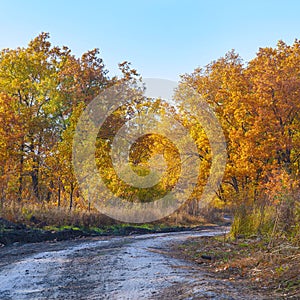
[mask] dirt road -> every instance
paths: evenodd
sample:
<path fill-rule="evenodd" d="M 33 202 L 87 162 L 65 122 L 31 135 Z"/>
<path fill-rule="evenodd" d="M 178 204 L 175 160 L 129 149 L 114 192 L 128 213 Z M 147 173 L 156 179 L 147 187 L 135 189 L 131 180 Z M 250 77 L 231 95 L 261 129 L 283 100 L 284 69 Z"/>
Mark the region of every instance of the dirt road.
<path fill-rule="evenodd" d="M 200 267 L 191 263 L 173 258 L 167 253 L 170 244 L 179 242 L 194 236 L 213 235 L 220 234 L 224 229 L 209 231 L 167 233 L 102 239 L 98 238 L 73 241 L 65 241 L 57 243 L 41 243 L 9 246 L 0 249 L 0 299 L 131 299 L 248 299 L 261 299 L 236 285 L 218 280 L 205 273 Z"/>

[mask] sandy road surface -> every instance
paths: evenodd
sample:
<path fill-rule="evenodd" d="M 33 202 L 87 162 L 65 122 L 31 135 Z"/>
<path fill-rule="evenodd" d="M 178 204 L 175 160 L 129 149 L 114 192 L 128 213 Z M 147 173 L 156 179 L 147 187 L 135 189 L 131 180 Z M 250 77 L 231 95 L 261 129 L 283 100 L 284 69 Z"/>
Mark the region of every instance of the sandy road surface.
<path fill-rule="evenodd" d="M 262 299 L 248 293 L 237 286 L 217 280 L 204 273 L 200 267 L 186 261 L 173 258 L 166 253 L 170 244 L 183 241 L 189 237 L 220 234 L 223 229 L 209 231 L 166 233 L 125 237 L 87 239 L 74 241 L 66 241 L 55 243 L 41 243 L 10 246 L 0 249 L 0 299 L 137 299 Z"/>

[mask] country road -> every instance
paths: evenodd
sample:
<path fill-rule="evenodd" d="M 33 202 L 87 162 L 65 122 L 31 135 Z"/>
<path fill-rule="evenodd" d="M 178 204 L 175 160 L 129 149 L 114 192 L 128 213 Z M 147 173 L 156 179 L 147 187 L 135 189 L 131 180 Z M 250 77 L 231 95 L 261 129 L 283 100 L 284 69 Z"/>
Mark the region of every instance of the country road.
<path fill-rule="evenodd" d="M 170 244 L 183 241 L 191 237 L 195 237 L 222 234 L 224 227 L 216 230 L 153 234 L 125 237 L 83 239 L 71 241 L 41 243 L 10 246 L 0 249 L 0 299 L 104 299 L 257 299 L 261 299 L 242 290 L 236 285 L 218 280 L 207 274 L 197 265 L 171 257 L 167 252 Z M 240 293 L 244 293 L 243 298 Z"/>

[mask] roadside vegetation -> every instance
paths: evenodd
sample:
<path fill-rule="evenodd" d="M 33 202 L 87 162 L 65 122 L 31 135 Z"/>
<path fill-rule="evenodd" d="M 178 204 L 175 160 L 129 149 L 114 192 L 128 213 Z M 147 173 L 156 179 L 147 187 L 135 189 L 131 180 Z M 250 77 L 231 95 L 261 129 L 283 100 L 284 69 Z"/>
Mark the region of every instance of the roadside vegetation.
<path fill-rule="evenodd" d="M 299 159 L 300 125 L 299 121 L 300 101 L 300 81 L 299 72 L 300 44 L 297 39 L 291 47 L 280 40 L 276 48 L 260 48 L 255 58 L 246 64 L 233 52 L 201 69 L 183 77 L 184 82 L 194 86 L 207 102 L 213 106 L 222 124 L 227 140 L 228 158 L 227 167 L 221 187 L 217 194 L 219 199 L 225 206 L 230 208 L 234 218 L 230 233 L 226 237 L 194 239 L 178 248 L 178 254 L 205 266 L 217 276 L 249 285 L 265 294 L 267 299 L 299 299 L 300 279 L 298 270 L 300 266 L 300 229 L 299 224 L 300 212 Z"/>
<path fill-rule="evenodd" d="M 191 74 L 183 75 L 174 99 L 175 108 L 160 99 L 150 99 L 143 96 L 143 89 L 139 85 L 141 78 L 128 62 L 118 64 L 122 75 L 110 77 L 97 49 L 86 52 L 79 58 L 75 57 L 69 48 L 50 45 L 49 34 L 42 33 L 30 42 L 26 48 L 4 49 L 0 51 L 0 198 L 1 234 L 13 229 L 24 230 L 31 228 L 48 232 L 88 232 L 92 234 L 125 233 L 161 230 L 172 227 L 197 226 L 209 223 L 224 223 L 222 216 L 225 211 L 233 220 L 230 234 L 222 241 L 213 238 L 208 240 L 212 247 L 207 249 L 203 244 L 203 239 L 187 246 L 189 257 L 197 261 L 200 255 L 213 256 L 211 267 L 249 278 L 268 287 L 291 293 L 298 289 L 300 279 L 295 271 L 299 264 L 300 224 L 300 181 L 300 43 L 297 39 L 292 46 L 279 41 L 275 48 L 260 48 L 254 58 L 246 64 L 234 50 L 203 68 L 198 68 Z M 154 187 L 142 189 L 135 188 L 123 182 L 114 169 L 110 156 L 114 135 L 136 112 L 144 116 L 155 112 L 158 120 L 171 117 L 188 129 L 195 143 L 198 153 L 191 152 L 190 156 L 198 156 L 200 161 L 198 182 L 188 201 L 172 215 L 154 223 L 141 225 L 123 224 L 99 213 L 94 202 L 83 197 L 74 173 L 72 161 L 72 141 L 79 116 L 90 101 L 105 89 L 117 84 L 125 84 L 136 97 L 113 112 L 103 125 L 97 136 L 95 158 L 101 176 L 107 187 L 118 197 L 134 202 L 149 202 L 160 198 L 173 189 L 181 175 L 180 156 L 177 149 L 167 138 L 157 134 L 149 134 L 137 140 L 128 154 L 132 170 L 140 176 L 146 176 L 150 171 L 149 160 L 158 155 L 162 155 L 167 164 L 158 166 L 166 169 L 165 175 Z M 197 123 L 193 113 L 200 104 L 187 92 L 191 87 L 214 111 L 222 127 L 226 139 L 227 155 L 226 169 L 220 186 L 212 202 L 202 208 L 199 202 L 212 165 L 212 153 L 207 135 L 201 124 Z M 263 276 L 264 272 L 272 272 L 272 280 Z M 105 198 L 103 194 L 97 194 L 97 202 Z M 167 130 L 169 125 L 163 121 L 162 126 Z M 196 167 L 191 164 L 188 169 Z"/>

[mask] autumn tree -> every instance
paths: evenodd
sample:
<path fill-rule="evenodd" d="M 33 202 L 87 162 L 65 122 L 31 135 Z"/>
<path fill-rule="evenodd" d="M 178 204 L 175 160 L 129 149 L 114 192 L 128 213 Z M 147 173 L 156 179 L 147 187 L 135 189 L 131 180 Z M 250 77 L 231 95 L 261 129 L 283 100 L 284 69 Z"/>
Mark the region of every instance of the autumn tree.
<path fill-rule="evenodd" d="M 38 201 L 50 198 L 49 191 L 55 189 L 56 183 L 60 186 L 56 181 L 55 169 L 51 170 L 52 166 L 46 162 L 48 156 L 62 155 L 57 150 L 56 144 L 63 142 L 62 134 L 70 125 L 72 113 L 82 104 L 88 103 L 105 85 L 108 81 L 102 60 L 98 57 L 99 53 L 96 49 L 83 54 L 81 59 L 76 59 L 67 47 L 51 47 L 48 34 L 42 33 L 29 43 L 28 48 L 18 48 L 14 50 L 5 49 L 0 52 L 0 88 L 7 101 L 11 102 L 5 111 L 7 126 L 14 126 L 18 128 L 15 120 L 22 124 L 18 138 L 15 142 L 17 149 L 18 163 L 14 163 L 13 168 L 18 179 L 18 200 L 34 196 Z M 71 164 L 70 159 L 66 160 Z M 65 170 L 69 174 L 70 170 Z"/>
<path fill-rule="evenodd" d="M 228 160 L 222 184 L 216 194 L 223 202 L 235 207 L 266 207 L 266 201 L 271 201 L 269 195 L 269 184 L 274 178 L 274 172 L 284 173 L 296 184 L 299 180 L 299 85 L 299 43 L 298 39 L 291 47 L 279 40 L 276 48 L 260 48 L 256 57 L 247 64 L 243 63 L 239 56 L 232 51 L 202 69 L 197 69 L 191 74 L 182 76 L 181 90 L 186 85 L 191 87 L 213 108 L 221 123 L 226 137 L 227 144 Z M 192 110 L 194 106 L 198 106 L 196 102 L 189 103 L 189 99 L 181 99 L 184 103 L 188 102 Z M 205 141 L 204 134 L 199 129 L 198 136 Z M 204 157 L 209 157 L 204 153 Z"/>

